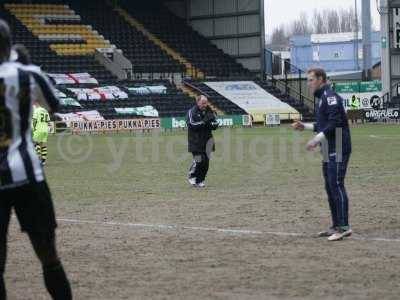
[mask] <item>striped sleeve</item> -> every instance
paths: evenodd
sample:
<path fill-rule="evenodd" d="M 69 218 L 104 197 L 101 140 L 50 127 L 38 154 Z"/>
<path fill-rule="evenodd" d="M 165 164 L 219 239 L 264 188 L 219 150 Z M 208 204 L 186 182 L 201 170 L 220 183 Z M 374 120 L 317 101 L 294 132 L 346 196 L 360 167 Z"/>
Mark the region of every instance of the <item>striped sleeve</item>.
<path fill-rule="evenodd" d="M 197 130 L 195 129 L 198 129 L 204 127 L 205 123 L 204 121 L 200 120 L 196 120 L 196 116 L 194 115 L 193 114 L 193 108 L 188 111 L 187 120 L 187 124 L 189 128 Z"/>
<path fill-rule="evenodd" d="M 47 109 L 49 111 L 53 113 L 58 111 L 59 104 L 59 100 L 55 94 L 53 85 L 46 76 L 40 71 L 29 69 L 31 76 L 31 89 L 34 100 L 38 101 L 40 105 Z"/>

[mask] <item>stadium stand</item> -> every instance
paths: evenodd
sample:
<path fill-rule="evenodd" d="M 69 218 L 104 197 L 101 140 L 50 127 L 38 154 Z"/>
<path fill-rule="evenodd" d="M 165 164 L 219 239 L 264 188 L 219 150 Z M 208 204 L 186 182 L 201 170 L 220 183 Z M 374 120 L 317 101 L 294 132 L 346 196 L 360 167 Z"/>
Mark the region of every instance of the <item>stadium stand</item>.
<path fill-rule="evenodd" d="M 62 108 L 62 113 L 96 110 L 106 119 L 135 116 L 117 113 L 115 108 L 133 108 L 150 106 L 157 110 L 160 117 L 183 116 L 193 103 L 193 96 L 200 93 L 206 94 L 219 114 L 247 114 L 244 110 L 203 83 L 200 79 L 205 77 L 214 81 L 253 80 L 269 93 L 298 110 L 304 117 L 310 114 L 304 103 L 283 93 L 268 81 L 260 81 L 248 70 L 187 25 L 184 20 L 176 16 L 158 2 L 152 3 L 122 0 L 111 2 L 106 1 L 54 0 L 29 1 L 23 0 L 14 0 L 0 6 L 0 17 L 6 20 L 12 29 L 15 37 L 15 42 L 26 45 L 30 52 L 34 63 L 42 67 L 42 69 L 57 76 L 74 78 L 78 76 L 91 76 L 96 79 L 96 83 L 81 82 L 63 83 L 56 86 L 66 99 Z M 95 48 L 120 48 L 131 63 L 136 73 L 179 73 L 189 75 L 184 81 L 184 92 L 168 80 L 132 80 L 118 81 L 116 77 L 94 58 Z M 137 94 L 130 92 L 130 88 L 159 85 L 167 87 L 164 94 Z M 88 89 L 74 92 L 70 89 Z"/>
<path fill-rule="evenodd" d="M 82 29 L 86 20 L 82 20 L 80 15 L 75 14 L 67 5 L 56 4 L 62 2 L 45 0 L 34 4 L 22 4 L 17 1 L 1 5 L 0 16 L 8 22 L 13 31 L 15 42 L 23 44 L 29 49 L 34 63 L 40 66 L 48 73 L 73 77 L 74 73 L 89 73 L 98 83 L 82 83 L 78 81 L 73 84 L 61 84 L 56 87 L 66 98 L 76 100 L 80 106 L 67 100 L 61 108 L 61 113 L 79 112 L 89 110 L 98 110 L 105 119 L 128 117 L 125 115 L 116 113 L 115 108 L 132 108 L 152 105 L 158 112 L 160 117 L 171 116 L 182 116 L 193 104 L 193 99 L 183 93 L 172 83 L 167 80 L 157 81 L 140 81 L 134 80 L 121 82 L 93 58 L 93 48 L 108 46 L 109 42 L 105 41 L 101 44 L 91 44 L 77 31 L 73 31 L 67 26 L 72 26 L 76 29 Z M 79 99 L 69 88 L 81 89 L 86 88 L 92 89 L 111 85 L 116 86 L 129 96 L 125 99 L 121 99 L 117 96 L 113 99 Z M 129 87 L 149 86 L 162 85 L 167 88 L 164 94 L 153 95 L 133 94 L 128 92 Z M 32 14 L 47 16 L 44 20 L 45 24 L 37 25 L 36 21 L 32 20 Z M 159 66 L 160 62 L 153 57 L 148 59 L 149 64 L 144 64 L 144 68 Z M 174 67 L 181 72 L 183 66 L 164 55 L 172 64 L 167 67 Z M 133 38 L 142 41 L 146 39 L 135 34 Z M 69 18 L 61 17 L 66 15 L 74 17 Z M 155 50 L 156 55 L 163 52 Z M 47 39 L 40 39 L 44 35 Z M 148 49 L 144 48 L 143 54 Z M 80 27 L 75 27 L 78 23 Z M 83 43 L 83 47 L 78 47 Z"/>
<path fill-rule="evenodd" d="M 126 22 L 113 8 L 113 7 L 102 1 L 96 1 L 96 10 L 93 9 L 93 1 L 70 0 L 69 4 L 82 18 L 86 23 L 91 25 L 114 44 L 118 45 L 118 48 L 122 49 L 124 54 L 131 62 L 134 67 L 134 73 L 183 73 L 186 71 L 184 65 L 177 61 L 167 54 L 135 28 Z"/>
<path fill-rule="evenodd" d="M 240 64 L 235 61 L 232 57 L 226 54 L 215 46 L 211 42 L 188 26 L 184 20 L 174 15 L 165 7 L 159 3 L 148 3 L 145 1 L 137 1 L 121 0 L 122 6 L 130 15 L 141 23 L 161 40 L 184 57 L 207 76 L 237 76 L 250 75 L 250 71 L 246 69 Z"/>
<path fill-rule="evenodd" d="M 93 56 L 81 54 L 63 56 L 61 57 L 55 50 L 50 48 L 48 40 L 41 40 L 31 31 L 7 8 L 7 4 L 0 4 L 0 17 L 8 22 L 13 32 L 14 42 L 24 44 L 30 52 L 34 63 L 42 67 L 42 69 L 50 73 L 69 73 L 88 72 L 100 81 L 106 82 L 116 80 L 114 76 L 100 64 L 95 60 Z M 26 4 L 24 9 L 29 11 L 29 8 Z M 13 3 L 15 9 L 15 5 L 22 5 Z M 59 49 L 62 53 L 64 50 Z M 63 31 L 62 27 L 59 31 Z M 73 46 L 77 44 L 69 44 Z"/>

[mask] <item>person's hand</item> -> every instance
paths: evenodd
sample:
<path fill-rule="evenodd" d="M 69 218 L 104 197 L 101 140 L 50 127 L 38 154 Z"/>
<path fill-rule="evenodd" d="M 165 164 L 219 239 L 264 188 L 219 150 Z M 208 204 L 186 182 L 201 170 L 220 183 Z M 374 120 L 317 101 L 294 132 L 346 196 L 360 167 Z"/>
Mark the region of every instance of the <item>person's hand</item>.
<path fill-rule="evenodd" d="M 311 139 L 307 144 L 306 148 L 308 151 L 312 151 L 320 144 L 325 141 L 326 141 L 326 138 L 323 132 L 320 132 Z"/>
<path fill-rule="evenodd" d="M 292 127 L 294 130 L 303 131 L 305 128 L 304 122 L 303 124 L 301 121 L 295 121 L 292 125 Z"/>
<path fill-rule="evenodd" d="M 215 120 L 214 116 L 209 114 L 208 114 L 204 117 L 203 121 L 206 123 L 210 123 Z"/>
<path fill-rule="evenodd" d="M 310 140 L 307 144 L 306 149 L 311 152 L 314 151 L 318 144 L 318 142 L 315 142 L 313 138 L 312 140 Z"/>

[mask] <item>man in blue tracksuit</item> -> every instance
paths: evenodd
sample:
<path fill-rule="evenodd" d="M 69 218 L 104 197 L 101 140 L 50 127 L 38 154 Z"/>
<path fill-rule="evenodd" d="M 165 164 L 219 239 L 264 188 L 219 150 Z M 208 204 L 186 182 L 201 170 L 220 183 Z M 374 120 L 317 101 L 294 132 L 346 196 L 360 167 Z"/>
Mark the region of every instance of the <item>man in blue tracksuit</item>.
<path fill-rule="evenodd" d="M 323 156 L 323 174 L 325 182 L 325 188 L 327 193 L 332 220 L 332 226 L 327 230 L 319 233 L 318 236 L 325 236 L 331 241 L 340 240 L 352 234 L 348 219 L 348 212 L 349 202 L 344 183 L 347 168 L 351 152 L 351 139 L 347 116 L 343 104 L 342 98 L 335 93 L 327 82 L 327 77 L 324 69 L 314 68 L 307 71 L 307 83 L 316 98 L 316 123 L 303 123 L 298 121 L 293 124 L 294 129 L 301 131 L 305 129 L 312 130 L 317 133 L 307 144 L 307 150 L 312 151 L 320 144 Z"/>

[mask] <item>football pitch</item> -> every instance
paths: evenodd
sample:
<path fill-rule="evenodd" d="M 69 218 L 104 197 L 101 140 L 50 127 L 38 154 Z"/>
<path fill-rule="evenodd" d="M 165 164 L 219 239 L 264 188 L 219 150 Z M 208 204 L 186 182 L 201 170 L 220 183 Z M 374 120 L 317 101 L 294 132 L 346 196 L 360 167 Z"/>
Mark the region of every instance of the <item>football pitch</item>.
<path fill-rule="evenodd" d="M 287 127 L 271 128 L 220 129 L 215 133 L 216 151 L 211 161 L 205 189 L 191 187 L 185 178 L 192 159 L 187 152 L 186 131 L 180 130 L 174 132 L 76 136 L 66 135 L 51 136 L 49 142 L 49 157 L 46 173 L 53 196 L 59 225 L 57 236 L 59 252 L 71 281 L 75 299 L 364 299 L 400 299 L 400 126 L 374 124 L 352 126 L 353 151 L 346 180 L 346 185 L 350 200 L 350 219 L 354 233 L 352 237 L 338 242 L 329 242 L 324 238 L 314 238 L 313 234 L 330 226 L 329 212 L 322 179 L 320 153 L 306 154 L 305 145 L 312 133 L 295 133 Z M 20 232 L 14 218 L 10 230 L 6 282 L 10 299 L 48 299 L 41 276 L 40 266 L 32 251 L 27 237 Z"/>

